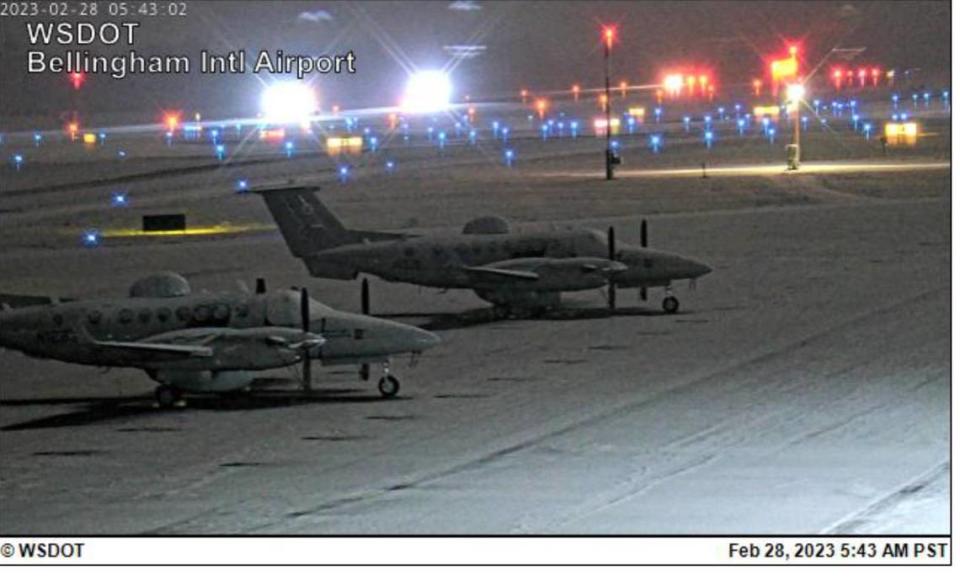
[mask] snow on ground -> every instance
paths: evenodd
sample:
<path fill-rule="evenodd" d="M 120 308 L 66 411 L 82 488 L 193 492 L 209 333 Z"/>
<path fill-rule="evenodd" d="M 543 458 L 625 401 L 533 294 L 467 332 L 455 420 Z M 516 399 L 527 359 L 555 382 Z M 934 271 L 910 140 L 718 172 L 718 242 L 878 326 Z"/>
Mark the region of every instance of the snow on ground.
<path fill-rule="evenodd" d="M 645 305 L 623 290 L 618 315 L 609 316 L 599 291 L 568 295 L 569 309 L 540 320 L 491 320 L 484 304 L 467 291 L 445 292 L 373 281 L 373 311 L 436 330 L 445 340 L 413 369 L 398 361 L 393 368 L 404 382 L 400 399 L 384 401 L 349 368 L 324 368 L 321 396 L 305 398 L 286 386 L 234 402 L 197 398 L 182 412 L 159 412 L 150 405 L 151 382 L 136 370 L 107 372 L 0 352 L 0 534 L 152 533 L 383 534 L 944 533 L 948 532 L 950 235 L 949 172 L 889 173 L 882 180 L 810 175 L 642 180 L 530 179 L 530 175 L 582 160 L 572 155 L 511 173 L 474 161 L 448 167 L 444 160 L 426 159 L 407 175 L 326 186 L 321 195 L 355 228 L 457 230 L 468 217 L 495 212 L 515 220 L 618 228 L 618 239 L 636 242 L 641 217 L 650 219 L 651 245 L 701 258 L 715 269 L 694 292 L 679 284 L 680 314 L 661 315 L 658 290 Z M 1 291 L 75 296 L 122 295 L 133 280 L 151 270 L 185 271 L 196 288 L 224 288 L 265 275 L 274 287 L 307 283 L 313 295 L 336 307 L 357 310 L 359 283 L 309 279 L 275 233 L 182 241 L 117 241 L 91 252 L 64 233 L 97 219 L 114 227 L 148 209 L 177 208 L 207 219 L 270 223 L 260 199 L 234 195 L 206 173 L 145 178 L 129 214 L 110 213 L 88 188 L 0 198 L 8 247 L 0 256 Z M 264 175 L 291 168 L 265 164 Z"/>

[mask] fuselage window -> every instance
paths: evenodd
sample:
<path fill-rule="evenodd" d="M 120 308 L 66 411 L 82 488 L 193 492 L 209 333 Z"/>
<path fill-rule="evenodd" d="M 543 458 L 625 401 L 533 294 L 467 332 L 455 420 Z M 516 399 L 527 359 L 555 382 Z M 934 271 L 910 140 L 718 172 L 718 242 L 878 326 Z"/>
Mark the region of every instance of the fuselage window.
<path fill-rule="evenodd" d="M 161 323 L 166 323 L 171 317 L 171 311 L 166 308 L 160 308 L 157 312 L 157 320 Z"/>
<path fill-rule="evenodd" d="M 132 310 L 128 309 L 121 309 L 118 314 L 118 318 L 119 322 L 123 324 L 127 324 L 131 322 L 134 318 L 134 314 Z"/>
<path fill-rule="evenodd" d="M 227 305 L 219 304 L 214 307 L 213 312 L 213 317 L 217 320 L 225 320 L 229 317 L 230 309 Z"/>
<path fill-rule="evenodd" d="M 364 329 L 358 328 L 353 331 L 354 339 L 359 340 L 364 338 Z"/>
<path fill-rule="evenodd" d="M 94 310 L 88 313 L 87 317 L 89 322 L 93 324 L 97 324 L 101 321 L 102 317 L 102 312 Z"/>
<path fill-rule="evenodd" d="M 207 320 L 209 316 L 209 308 L 204 305 L 200 305 L 195 307 L 193 311 L 193 315 L 195 320 L 202 322 Z"/>

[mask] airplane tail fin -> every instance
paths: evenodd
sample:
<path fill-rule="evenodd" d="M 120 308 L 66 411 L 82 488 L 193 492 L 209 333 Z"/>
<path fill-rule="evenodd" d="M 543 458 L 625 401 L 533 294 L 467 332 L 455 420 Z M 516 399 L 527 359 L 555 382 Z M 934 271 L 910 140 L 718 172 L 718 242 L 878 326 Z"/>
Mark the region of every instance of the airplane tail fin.
<path fill-rule="evenodd" d="M 268 208 L 281 231 L 288 246 L 294 256 L 301 258 L 322 250 L 353 242 L 355 237 L 351 231 L 346 229 L 340 221 L 317 197 L 313 187 L 286 186 L 278 188 L 254 189 L 250 192 L 261 194 Z"/>

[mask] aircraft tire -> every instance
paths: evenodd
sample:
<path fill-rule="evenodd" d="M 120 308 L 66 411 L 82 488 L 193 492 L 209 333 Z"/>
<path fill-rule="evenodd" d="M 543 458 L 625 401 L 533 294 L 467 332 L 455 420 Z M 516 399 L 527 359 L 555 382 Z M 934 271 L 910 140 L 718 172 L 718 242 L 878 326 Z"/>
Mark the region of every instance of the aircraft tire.
<path fill-rule="evenodd" d="M 155 395 L 158 405 L 162 409 L 170 409 L 176 406 L 182 399 L 182 394 L 179 388 L 169 385 L 159 385 L 155 391 Z"/>
<path fill-rule="evenodd" d="M 668 296 L 663 299 L 662 307 L 665 312 L 669 314 L 673 314 L 677 312 L 679 308 L 679 303 L 678 299 L 672 296 Z"/>
<path fill-rule="evenodd" d="M 378 384 L 378 389 L 381 395 L 385 398 L 391 398 L 397 395 L 400 388 L 400 383 L 398 379 L 389 375 L 381 378 Z"/>

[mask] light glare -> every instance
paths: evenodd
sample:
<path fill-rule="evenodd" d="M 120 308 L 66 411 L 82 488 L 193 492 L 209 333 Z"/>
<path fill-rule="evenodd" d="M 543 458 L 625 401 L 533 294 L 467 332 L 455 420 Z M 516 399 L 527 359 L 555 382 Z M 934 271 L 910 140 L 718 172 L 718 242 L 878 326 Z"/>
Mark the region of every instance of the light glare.
<path fill-rule="evenodd" d="M 452 85 L 448 76 L 440 71 L 431 70 L 417 72 L 410 77 L 402 103 L 403 110 L 410 112 L 423 113 L 441 111 L 449 108 L 452 91 Z"/>
<path fill-rule="evenodd" d="M 318 108 L 316 96 L 311 88 L 303 84 L 295 82 L 283 82 L 267 87 L 261 98 L 261 110 L 266 120 L 273 123 L 308 123 Z"/>

